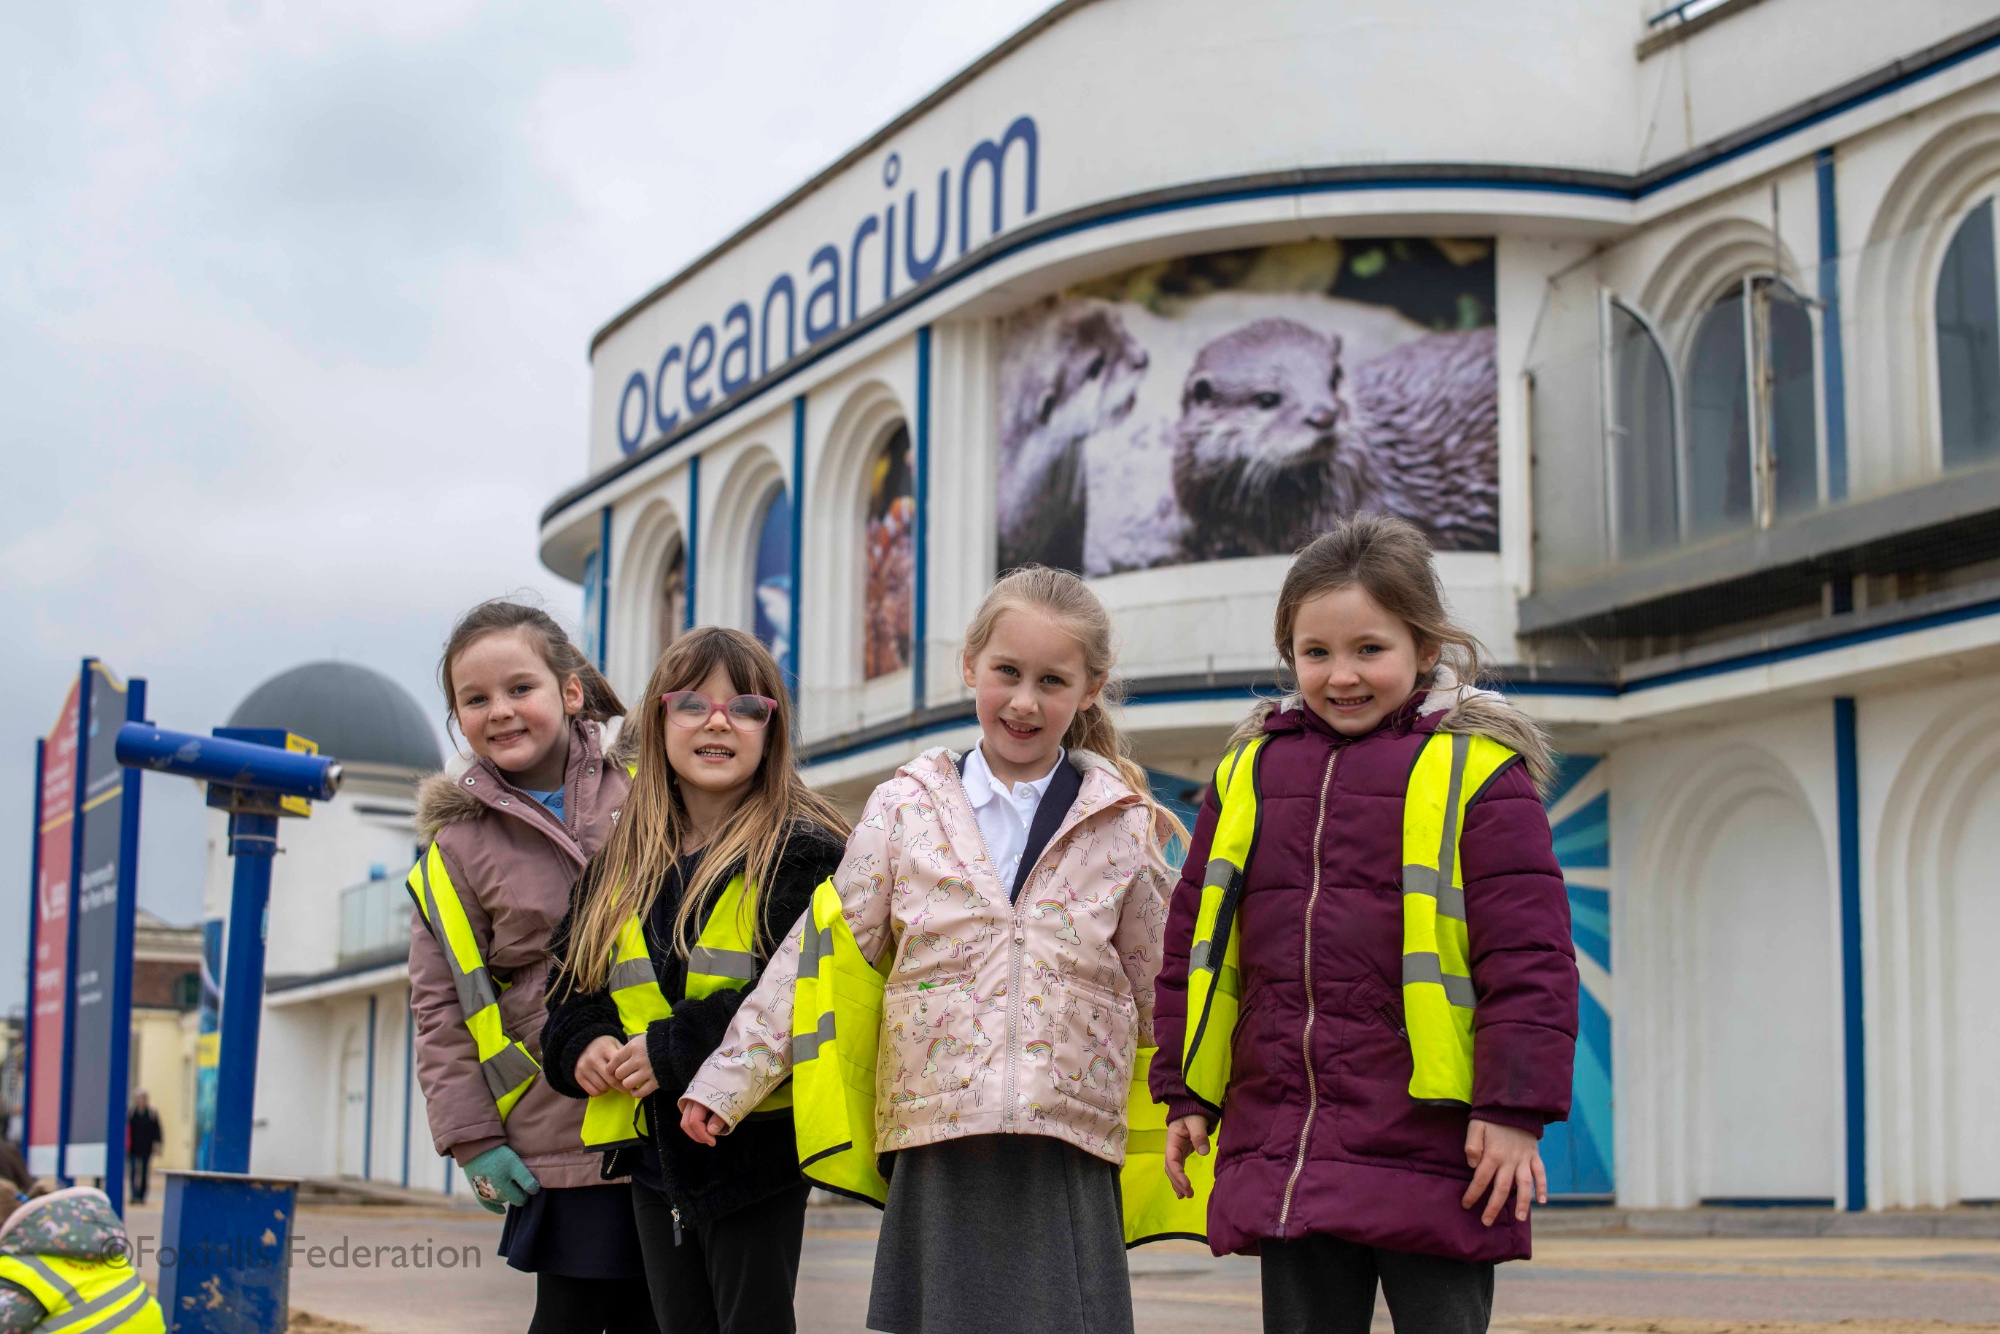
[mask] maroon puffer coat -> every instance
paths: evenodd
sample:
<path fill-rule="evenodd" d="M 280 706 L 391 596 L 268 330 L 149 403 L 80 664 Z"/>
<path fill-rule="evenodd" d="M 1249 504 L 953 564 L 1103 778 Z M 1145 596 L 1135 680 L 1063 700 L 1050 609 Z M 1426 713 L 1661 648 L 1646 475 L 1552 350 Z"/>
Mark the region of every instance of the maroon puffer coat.
<path fill-rule="evenodd" d="M 1503 767 L 1468 811 L 1460 843 L 1476 1008 L 1473 1109 L 1418 1105 L 1407 1094 L 1413 1064 L 1401 1023 L 1401 829 L 1406 783 L 1422 744 L 1448 714 L 1419 715 L 1420 694 L 1373 733 L 1344 739 L 1302 706 L 1272 714 L 1260 763 L 1261 827 L 1238 912 L 1245 993 L 1220 1131 L 1209 1237 L 1215 1253 L 1257 1253 L 1261 1240 L 1323 1233 L 1374 1246 L 1483 1262 L 1528 1257 L 1531 1231 L 1508 1207 L 1490 1228 L 1459 1203 L 1472 1175 L 1463 1154 L 1469 1116 L 1533 1131 L 1569 1113 L 1578 988 L 1565 889 L 1544 810 L 1520 762 Z M 1177 1117 L 1202 1110 L 1187 1094 L 1179 1069 L 1185 1027 L 1187 961 L 1217 809 L 1212 792 L 1201 812 L 1170 912 L 1157 997 L 1153 1093 Z"/>

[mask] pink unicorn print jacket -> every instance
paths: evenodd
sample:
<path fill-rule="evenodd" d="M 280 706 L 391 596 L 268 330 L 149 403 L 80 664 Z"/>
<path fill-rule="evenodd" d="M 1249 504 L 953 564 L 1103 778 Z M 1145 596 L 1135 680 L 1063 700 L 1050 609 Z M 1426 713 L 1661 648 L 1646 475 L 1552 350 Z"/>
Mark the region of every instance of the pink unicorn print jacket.
<path fill-rule="evenodd" d="M 1107 760 L 1085 751 L 1069 752 L 1082 777 L 1077 796 L 1013 902 L 984 843 L 950 751 L 938 747 L 916 758 L 873 792 L 835 876 L 847 921 L 862 951 L 878 966 L 885 951 L 894 959 L 887 978 L 877 1080 L 877 1153 L 985 1133 L 1053 1135 L 1113 1164 L 1122 1163 L 1126 1139 L 1125 1113 L 1136 1047 L 1152 1044 L 1153 989 L 1174 873 L 1159 857 L 1149 837 L 1151 812 Z M 686 1093 L 733 1124 L 788 1075 L 799 940 L 795 929 Z"/>

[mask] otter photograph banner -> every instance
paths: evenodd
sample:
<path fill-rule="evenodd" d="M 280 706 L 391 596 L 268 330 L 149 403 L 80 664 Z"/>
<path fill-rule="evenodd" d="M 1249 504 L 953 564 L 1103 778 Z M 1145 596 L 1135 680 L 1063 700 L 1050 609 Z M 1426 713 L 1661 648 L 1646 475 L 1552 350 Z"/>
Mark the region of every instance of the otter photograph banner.
<path fill-rule="evenodd" d="M 1290 553 L 1338 516 L 1364 509 L 1401 515 L 1424 528 L 1440 551 L 1498 550 L 1497 394 L 1492 239 L 1339 238 L 1175 258 L 1084 284 L 1013 315 L 1002 326 L 997 504 L 1000 569 L 1036 562 L 1095 576 L 1203 561 Z"/>

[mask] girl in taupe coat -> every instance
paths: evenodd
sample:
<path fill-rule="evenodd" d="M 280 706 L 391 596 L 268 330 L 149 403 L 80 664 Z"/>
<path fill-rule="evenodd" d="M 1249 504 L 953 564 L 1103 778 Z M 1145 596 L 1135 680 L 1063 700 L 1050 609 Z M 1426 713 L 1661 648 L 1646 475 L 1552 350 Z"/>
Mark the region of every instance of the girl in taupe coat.
<path fill-rule="evenodd" d="M 537 1274 L 537 1306 L 529 1334 L 653 1334 L 654 1327 L 627 1186 L 602 1179 L 598 1155 L 582 1146 L 582 1104 L 559 1095 L 537 1074 L 504 1114 L 482 1067 L 446 942 L 440 896 L 455 894 L 497 1000 L 501 1029 L 539 1064 L 551 932 L 568 907 L 570 886 L 608 836 L 629 787 L 623 764 L 603 753 L 603 722 L 625 712 L 616 695 L 546 613 L 510 602 L 488 602 L 464 616 L 447 643 L 440 674 L 451 715 L 476 758 L 461 775 L 434 774 L 419 787 L 418 820 L 428 842 L 412 882 L 421 909 L 413 915 L 410 967 L 417 1064 L 435 1147 L 455 1158 L 485 1208 L 505 1215 L 499 1250 L 512 1267 Z"/>

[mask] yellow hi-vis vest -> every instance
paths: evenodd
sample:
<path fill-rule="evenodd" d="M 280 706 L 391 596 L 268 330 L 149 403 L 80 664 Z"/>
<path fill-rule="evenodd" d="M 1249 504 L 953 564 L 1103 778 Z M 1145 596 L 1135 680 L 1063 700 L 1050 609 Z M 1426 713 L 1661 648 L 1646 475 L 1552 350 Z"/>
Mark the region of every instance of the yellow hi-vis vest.
<path fill-rule="evenodd" d="M 838 891 L 830 878 L 817 887 L 809 911 L 803 919 L 792 1045 L 795 1131 L 802 1174 L 816 1186 L 882 1207 L 889 1187 L 878 1169 L 875 1151 L 877 1095 L 876 1074 L 889 950 L 879 967 L 868 963 L 845 920 Z M 1213 1156 L 1190 1156 L 1186 1170 L 1197 1191 L 1189 1200 L 1176 1199 L 1164 1174 L 1166 1107 L 1152 1101 L 1146 1080 L 1155 1048 L 1139 1048 L 1128 1103 L 1128 1143 L 1121 1181 L 1126 1246 L 1177 1237 L 1205 1242 L 1207 1208 L 1213 1184 Z"/>
<path fill-rule="evenodd" d="M 164 1334 L 164 1318 L 157 1303 L 125 1256 L 91 1262 L 49 1255 L 0 1255 L 0 1279 L 24 1289 L 42 1305 L 47 1315 L 35 1330 L 66 1334 Z"/>
<path fill-rule="evenodd" d="M 496 986 L 481 955 L 463 905 L 437 844 L 433 842 L 407 876 L 406 886 L 423 919 L 441 945 L 451 971 L 464 1021 L 476 1044 L 481 1072 L 503 1122 L 539 1075 L 540 1066 L 522 1043 L 507 1034 L 501 1024 Z"/>
<path fill-rule="evenodd" d="M 705 997 L 721 990 L 740 990 L 755 981 L 758 972 L 755 943 L 757 897 L 740 873 L 730 880 L 712 907 L 688 960 L 685 993 L 690 1000 Z M 658 982 L 640 920 L 636 914 L 627 917 L 617 932 L 607 986 L 627 1038 L 643 1035 L 652 1022 L 671 1017 L 672 1007 Z M 588 1099 L 581 1135 L 586 1148 L 609 1149 L 643 1141 L 649 1133 L 643 1103 L 620 1088 L 615 1087 Z M 753 1116 L 792 1107 L 793 1087 L 788 1081 L 760 1103 Z"/>
<path fill-rule="evenodd" d="M 1423 744 L 1406 789 L 1403 829 L 1403 907 L 1402 996 L 1413 1067 L 1409 1096 L 1422 1103 L 1469 1105 L 1472 1096 L 1475 993 L 1471 978 L 1459 841 L 1466 809 L 1516 752 L 1489 737 L 1436 732 Z M 1267 738 L 1259 736 L 1228 752 L 1213 778 L 1219 807 L 1189 961 L 1188 1010 L 1182 1069 L 1190 1093 L 1219 1116 L 1231 1073 L 1233 1035 L 1241 1009 L 1240 939 L 1233 927 L 1247 864 L 1257 838 L 1260 810 L 1256 765 Z"/>

